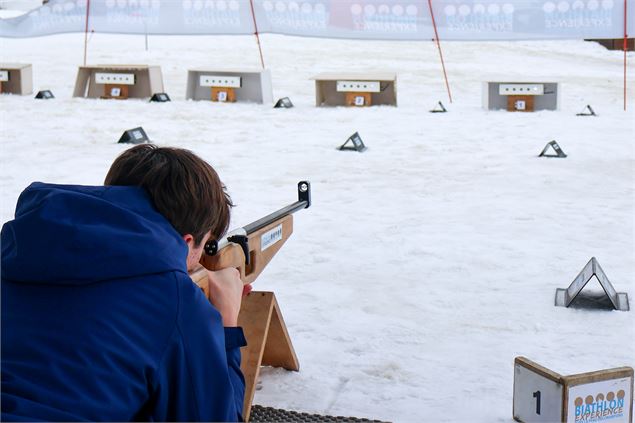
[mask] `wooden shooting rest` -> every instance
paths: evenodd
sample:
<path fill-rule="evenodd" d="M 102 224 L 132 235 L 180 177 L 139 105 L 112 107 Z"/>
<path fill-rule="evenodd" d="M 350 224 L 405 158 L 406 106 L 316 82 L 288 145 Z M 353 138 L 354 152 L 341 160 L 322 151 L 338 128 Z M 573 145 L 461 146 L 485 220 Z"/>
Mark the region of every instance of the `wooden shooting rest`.
<path fill-rule="evenodd" d="M 277 301 L 273 292 L 253 291 L 243 298 L 238 323 L 243 329 L 248 345 L 241 349 L 241 369 L 245 378 L 245 392 L 243 414 L 244 421 L 249 421 L 252 403 L 261 365 L 265 365 L 299 371 L 299 364 Z M 245 256 L 240 246 L 232 243 L 213 256 L 204 256 L 201 260 L 202 267 L 190 274 L 193 280 L 204 292 L 209 300 L 209 293 L 206 269 L 217 270 L 228 267 L 238 268 L 242 280 L 245 285 L 253 282 L 290 236 L 293 230 L 293 215 L 287 215 L 281 219 L 249 235 L 249 245 L 250 265 L 245 267 Z M 276 229 L 279 225 L 282 230 L 282 238 L 262 250 L 262 235 Z"/>

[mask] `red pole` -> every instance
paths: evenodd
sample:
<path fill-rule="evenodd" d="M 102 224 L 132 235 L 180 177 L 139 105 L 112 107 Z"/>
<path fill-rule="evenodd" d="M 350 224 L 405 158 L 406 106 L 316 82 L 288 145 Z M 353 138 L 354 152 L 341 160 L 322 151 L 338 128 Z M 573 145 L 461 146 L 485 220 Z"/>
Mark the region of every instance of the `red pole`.
<path fill-rule="evenodd" d="M 623 81 L 624 89 L 624 111 L 628 110 L 627 109 L 627 62 L 628 37 L 627 30 L 627 0 L 624 0 L 624 38 L 623 42 L 624 64 L 624 83 Z"/>
<path fill-rule="evenodd" d="M 85 32 L 84 53 L 84 58 L 83 63 L 86 67 L 87 49 L 88 28 L 89 22 L 90 0 L 87 0 L 87 6 L 85 24 Z"/>
<path fill-rule="evenodd" d="M 264 69 L 265 67 L 262 50 L 260 42 L 257 24 L 254 8 L 253 1 L 254 0 L 250 0 L 250 4 L 251 10 L 254 26 L 255 34 L 254 32 L 257 41 L 260 57 L 262 68 Z"/>
<path fill-rule="evenodd" d="M 435 34 L 435 40 L 437 44 L 440 56 L 446 87 L 448 94 L 450 103 L 452 103 L 452 98 L 450 88 L 448 81 L 446 70 L 443 57 L 439 38 L 436 24 L 433 11 L 432 4 L 432 0 L 428 0 L 428 3 Z"/>

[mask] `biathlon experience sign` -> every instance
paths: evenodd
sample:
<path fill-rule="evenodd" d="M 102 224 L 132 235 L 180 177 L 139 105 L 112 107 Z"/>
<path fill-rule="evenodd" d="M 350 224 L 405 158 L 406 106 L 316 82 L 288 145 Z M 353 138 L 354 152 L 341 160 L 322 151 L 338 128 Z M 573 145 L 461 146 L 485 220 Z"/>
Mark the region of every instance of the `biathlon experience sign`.
<path fill-rule="evenodd" d="M 99 33 L 186 35 L 204 34 L 213 35 L 254 35 L 256 22 L 258 32 L 301 36 L 335 38 L 397 40 L 430 40 L 434 38 L 434 30 L 429 5 L 431 4 L 440 39 L 449 40 L 502 40 L 622 38 L 625 33 L 635 34 L 635 7 L 629 7 L 625 21 L 625 5 L 621 0 L 528 0 L 506 1 L 470 0 L 337 0 L 50 0 L 47 4 L 24 15 L 9 19 L 0 19 L 0 37 L 28 37 L 62 33 L 92 31 Z"/>
<path fill-rule="evenodd" d="M 631 384 L 632 378 L 618 378 L 620 379 L 609 380 L 571 387 L 568 393 L 569 397 L 568 415 L 567 422 L 586 423 L 617 422 L 630 423 L 631 414 L 630 410 L 632 402 L 631 395 Z"/>

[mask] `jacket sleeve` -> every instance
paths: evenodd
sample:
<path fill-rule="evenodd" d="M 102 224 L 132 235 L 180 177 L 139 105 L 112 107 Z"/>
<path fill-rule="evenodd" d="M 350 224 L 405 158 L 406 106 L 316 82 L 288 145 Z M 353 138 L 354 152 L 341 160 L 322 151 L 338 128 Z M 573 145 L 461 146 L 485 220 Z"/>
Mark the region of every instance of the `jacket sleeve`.
<path fill-rule="evenodd" d="M 244 378 L 240 369 L 240 347 L 247 345 L 241 328 L 224 328 L 220 314 L 207 300 L 200 290 L 187 277 L 187 281 L 178 280 L 178 308 L 176 325 L 163 354 L 153 381 L 151 407 L 151 416 L 152 420 L 171 421 L 216 421 L 229 422 L 242 420 L 242 411 L 245 385 Z"/>

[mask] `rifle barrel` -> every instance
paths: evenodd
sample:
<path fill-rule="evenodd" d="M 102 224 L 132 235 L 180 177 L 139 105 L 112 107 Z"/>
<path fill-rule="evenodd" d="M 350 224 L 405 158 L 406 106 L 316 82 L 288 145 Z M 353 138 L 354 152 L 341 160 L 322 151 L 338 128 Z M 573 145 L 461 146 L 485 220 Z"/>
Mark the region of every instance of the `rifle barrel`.
<path fill-rule="evenodd" d="M 298 201 L 253 222 L 242 228 L 239 228 L 231 232 L 221 239 L 208 241 L 205 246 L 205 254 L 212 256 L 222 249 L 226 247 L 233 242 L 238 242 L 232 238 L 235 235 L 246 236 L 270 224 L 283 217 L 291 214 L 301 209 L 310 207 L 311 203 L 310 182 L 301 180 L 298 184 Z M 246 259 L 249 263 L 247 252 L 245 251 Z M 240 244 L 246 250 L 246 244 Z"/>
<path fill-rule="evenodd" d="M 311 204 L 311 195 L 310 182 L 306 181 L 301 181 L 297 184 L 298 194 L 298 201 L 251 223 L 247 225 L 243 228 L 248 235 L 264 227 L 285 216 L 304 208 L 309 208 Z"/>
<path fill-rule="evenodd" d="M 303 208 L 307 208 L 309 203 L 306 201 L 298 201 L 296 202 L 268 215 L 253 222 L 243 227 L 243 228 L 248 235 L 260 229 L 285 216 L 293 213 Z"/>
<path fill-rule="evenodd" d="M 311 204 L 311 193 L 310 182 L 306 181 L 301 181 L 297 184 L 298 194 L 298 201 L 251 223 L 247 225 L 243 228 L 248 235 L 264 227 L 285 216 L 304 208 L 309 208 Z"/>

